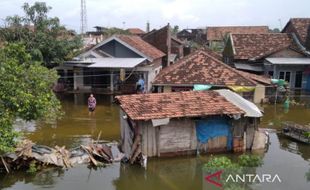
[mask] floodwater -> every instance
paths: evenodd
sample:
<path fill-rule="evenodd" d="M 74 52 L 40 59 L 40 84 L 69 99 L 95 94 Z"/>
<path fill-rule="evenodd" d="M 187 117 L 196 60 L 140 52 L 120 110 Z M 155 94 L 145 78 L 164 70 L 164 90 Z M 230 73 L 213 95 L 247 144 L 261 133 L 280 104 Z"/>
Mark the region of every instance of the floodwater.
<path fill-rule="evenodd" d="M 202 172 L 202 165 L 207 162 L 210 155 L 202 156 L 153 159 L 148 160 L 147 170 L 137 166 L 122 165 L 118 163 L 102 168 L 89 168 L 85 165 L 78 166 L 67 170 L 56 168 L 50 168 L 39 172 L 35 174 L 29 174 L 25 172 L 16 172 L 9 174 L 0 174 L 0 189 L 14 189 L 18 190 L 39 189 L 94 190 L 98 189 L 117 190 L 142 190 L 147 189 L 151 190 L 155 189 L 170 190 L 199 190 L 204 189 L 204 184 Z M 69 148 L 73 148 L 82 144 L 86 144 L 92 139 L 96 139 L 101 130 L 101 139 L 112 140 L 119 139 L 119 109 L 113 102 L 112 96 L 96 95 L 98 105 L 94 115 L 89 115 L 86 104 L 87 100 L 87 94 L 69 94 L 58 96 L 62 101 L 65 114 L 62 119 L 53 124 L 37 123 L 28 123 L 27 127 L 19 128 L 20 130 L 24 131 L 25 135 L 36 143 L 50 146 L 59 145 L 64 145 Z M 289 190 L 293 189 L 310 190 L 310 146 L 295 142 L 276 133 L 270 135 L 271 144 L 267 152 L 262 154 L 264 162 L 263 166 L 257 169 L 260 173 L 276 172 L 280 177 L 282 182 L 267 187 L 263 184 L 256 184 L 252 189 L 274 189 Z M 293 106 L 288 110 L 284 110 L 282 106 L 266 105 L 262 107 L 265 113 L 261 123 L 261 127 L 280 129 L 279 122 L 289 120 L 303 124 L 310 123 L 310 101 L 306 99 L 298 100 L 302 105 Z M 230 154 L 225 154 L 233 158 L 237 155 Z"/>

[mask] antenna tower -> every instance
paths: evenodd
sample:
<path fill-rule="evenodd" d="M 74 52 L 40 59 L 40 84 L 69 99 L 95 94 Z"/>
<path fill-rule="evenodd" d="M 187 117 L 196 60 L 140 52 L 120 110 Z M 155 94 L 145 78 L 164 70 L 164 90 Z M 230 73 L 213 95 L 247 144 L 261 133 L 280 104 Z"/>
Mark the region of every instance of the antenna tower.
<path fill-rule="evenodd" d="M 86 4 L 86 0 L 81 0 L 81 13 L 80 30 L 81 34 L 85 34 L 87 30 L 87 15 Z"/>

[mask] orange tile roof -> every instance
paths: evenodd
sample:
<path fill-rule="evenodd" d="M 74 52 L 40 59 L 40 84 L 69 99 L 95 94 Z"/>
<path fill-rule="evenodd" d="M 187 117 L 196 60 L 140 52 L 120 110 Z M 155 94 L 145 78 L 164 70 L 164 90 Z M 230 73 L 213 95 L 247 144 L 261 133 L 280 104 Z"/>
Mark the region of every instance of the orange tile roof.
<path fill-rule="evenodd" d="M 291 38 L 289 34 L 279 33 L 270 33 L 266 34 L 231 34 L 232 39 L 233 43 L 233 47 L 235 52 L 234 55 L 234 59 L 247 59 L 245 60 L 251 59 L 255 60 L 256 59 L 260 59 L 264 57 L 277 52 L 286 48 L 288 48 L 294 46 L 294 42 L 292 38 Z"/>
<path fill-rule="evenodd" d="M 302 44 L 305 44 L 307 36 L 308 29 L 310 26 L 310 18 L 291 18 L 289 22 L 287 24 L 283 30 L 283 32 L 291 33 L 292 32 L 296 33 L 297 36 Z M 289 29 L 289 28 L 291 24 L 292 29 Z M 289 31 L 286 31 L 287 30 Z"/>
<path fill-rule="evenodd" d="M 252 34 L 259 33 L 268 33 L 269 31 L 269 30 L 268 26 L 223 26 L 221 27 L 207 27 L 207 40 L 210 41 L 222 41 L 227 34 L 232 33 Z"/>
<path fill-rule="evenodd" d="M 155 85 L 183 85 L 206 84 L 220 86 L 236 85 L 241 86 L 255 86 L 254 82 L 240 74 L 234 69 L 217 59 L 212 56 L 207 52 L 203 50 L 198 50 L 179 60 L 174 64 L 162 70 L 159 74 L 155 79 L 153 83 Z"/>
<path fill-rule="evenodd" d="M 145 34 L 146 32 L 139 28 L 128 28 L 127 30 L 130 34 L 137 35 Z"/>
<path fill-rule="evenodd" d="M 159 93 L 116 96 L 116 100 L 118 100 L 120 106 L 127 115 L 133 120 L 145 120 L 167 118 L 192 117 L 197 117 L 215 115 L 223 115 L 244 114 L 244 111 L 243 111 L 232 103 L 228 101 L 222 96 L 218 92 L 212 91 L 189 91 L 185 92 Z"/>
<path fill-rule="evenodd" d="M 118 38 L 126 43 L 144 54 L 149 57 L 153 59 L 157 59 L 162 57 L 166 55 L 164 53 L 153 46 L 140 38 L 139 36 L 131 35 L 117 35 Z"/>

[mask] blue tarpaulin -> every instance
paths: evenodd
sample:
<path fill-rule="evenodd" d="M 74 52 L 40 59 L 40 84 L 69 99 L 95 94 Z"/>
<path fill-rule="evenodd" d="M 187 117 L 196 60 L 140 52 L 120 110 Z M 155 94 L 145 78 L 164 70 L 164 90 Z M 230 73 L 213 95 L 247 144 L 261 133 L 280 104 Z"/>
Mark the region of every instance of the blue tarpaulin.
<path fill-rule="evenodd" d="M 212 118 L 203 120 L 196 121 L 196 134 L 197 138 L 200 143 L 207 143 L 209 139 L 216 138 L 214 137 L 226 136 L 227 138 L 227 149 L 231 151 L 232 145 L 232 133 L 231 126 L 225 117 L 216 117 L 216 118 Z"/>

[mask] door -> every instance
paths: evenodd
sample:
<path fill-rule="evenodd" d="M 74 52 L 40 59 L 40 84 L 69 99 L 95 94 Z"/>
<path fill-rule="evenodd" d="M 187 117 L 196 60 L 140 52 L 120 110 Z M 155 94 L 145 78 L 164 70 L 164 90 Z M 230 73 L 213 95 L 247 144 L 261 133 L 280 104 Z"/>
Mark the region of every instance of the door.
<path fill-rule="evenodd" d="M 301 88 L 302 86 L 302 78 L 303 72 L 301 71 L 296 71 L 295 80 L 295 88 Z"/>
<path fill-rule="evenodd" d="M 227 148 L 225 149 L 231 150 L 232 148 L 232 128 L 230 124 L 227 119 L 228 118 L 222 117 L 216 117 L 212 118 L 204 119 L 196 121 L 196 134 L 198 143 L 203 144 L 208 144 L 208 149 L 220 149 Z M 224 146 L 223 142 L 225 142 Z"/>

